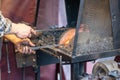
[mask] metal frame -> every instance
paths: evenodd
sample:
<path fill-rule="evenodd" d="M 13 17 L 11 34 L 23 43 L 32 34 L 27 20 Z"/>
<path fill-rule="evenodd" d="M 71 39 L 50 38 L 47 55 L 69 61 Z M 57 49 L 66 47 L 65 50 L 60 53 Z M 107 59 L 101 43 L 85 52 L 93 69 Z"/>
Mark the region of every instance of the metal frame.
<path fill-rule="evenodd" d="M 37 19 L 39 11 L 40 4 L 40 0 L 36 0 L 37 4 L 36 7 L 36 11 L 35 15 L 34 24 L 33 26 L 36 26 L 37 24 Z"/>
<path fill-rule="evenodd" d="M 76 56 L 76 48 L 78 36 L 78 33 L 79 27 L 81 23 L 82 16 L 83 12 L 82 14 L 84 8 L 84 4 L 85 0 L 80 0 L 79 12 L 77 21 L 76 30 L 75 38 L 74 43 L 74 47 L 71 59 L 69 64 L 71 64 L 71 66 L 72 70 L 71 68 L 72 73 L 71 71 L 72 76 L 72 80 L 78 80 L 79 76 L 80 75 L 85 72 L 85 62 L 95 60 L 99 58 L 103 58 L 113 56 L 119 55 L 120 53 L 120 41 L 118 45 L 118 41 L 120 40 L 120 27 L 119 29 L 120 22 L 120 18 L 118 3 L 120 3 L 120 1 L 118 0 L 109 0 L 110 4 L 111 18 L 113 31 L 114 45 L 115 50 L 101 53 L 87 55 L 81 56 Z M 41 59 L 39 54 L 38 53 L 38 58 L 39 56 L 38 61 L 39 59 L 38 64 L 40 68 L 40 65 L 50 64 L 53 63 L 58 63 L 62 61 L 60 60 L 62 59 L 56 58 L 54 57 L 49 55 L 47 56 L 43 54 L 41 55 L 42 57 L 42 59 Z M 48 61 L 47 61 L 43 59 L 47 57 L 52 59 Z M 40 72 L 38 72 L 38 74 L 36 75 L 38 75 L 36 80 L 39 80 Z M 44 60 L 43 63 L 41 60 Z M 59 64 L 63 65 L 61 63 Z M 38 14 L 38 9 L 37 12 Z"/>
<path fill-rule="evenodd" d="M 73 56 L 73 57 L 72 60 L 73 58 L 72 63 L 80 62 L 83 62 L 93 60 L 100 58 L 108 57 L 113 56 L 119 55 L 120 53 L 120 48 L 119 50 L 120 46 L 120 27 L 119 29 L 120 23 L 119 24 L 120 20 L 119 7 L 118 2 L 120 2 L 119 0 L 113 1 L 115 0 L 109 0 L 110 2 L 110 7 L 111 15 L 112 21 L 111 19 L 112 23 L 113 33 L 114 44 L 114 48 L 116 49 L 106 52 L 99 53 L 86 55 L 82 56 Z M 75 41 L 76 42 L 78 41 L 76 40 L 78 35 L 77 32 L 78 34 L 77 30 L 78 31 L 77 29 L 79 28 L 76 28 L 76 32 Z M 76 54 L 75 49 L 76 47 L 74 49 L 73 51 L 73 55 L 75 55 Z M 76 45 L 76 43 L 74 43 L 74 46 L 76 46 Z M 80 19 L 79 17 L 78 20 Z"/>
<path fill-rule="evenodd" d="M 82 56 L 75 56 L 76 54 L 76 44 L 78 36 L 78 29 L 80 28 L 78 28 L 81 23 L 80 20 L 81 22 L 81 18 L 83 7 L 83 5 L 85 0 L 81 1 L 83 0 L 81 0 L 80 6 L 81 5 L 79 8 L 79 13 L 77 22 L 76 31 L 74 46 L 73 54 L 72 63 L 73 63 L 72 66 L 72 73 L 73 71 L 72 76 L 73 74 L 72 80 L 79 80 L 78 78 L 80 77 L 78 76 L 85 72 L 85 62 L 94 60 L 99 58 L 103 58 L 113 56 L 120 55 L 120 48 L 119 50 L 120 46 L 120 42 L 119 44 L 120 36 L 120 27 L 119 29 L 120 22 L 119 24 L 120 20 L 119 7 L 118 1 L 120 4 L 120 1 L 119 0 L 113 1 L 115 0 L 109 0 L 110 4 L 111 18 L 113 31 L 114 47 L 115 49 L 111 51 L 101 53 L 93 54 L 86 55 Z"/>
<path fill-rule="evenodd" d="M 72 57 L 76 56 L 77 52 L 76 52 L 78 37 L 78 31 L 80 27 L 79 26 L 81 25 L 81 21 L 83 13 L 84 6 L 85 0 L 80 0 L 79 10 L 78 15 L 77 23 L 76 27 L 76 31 L 74 40 L 74 44 L 73 48 Z M 74 80 L 79 80 L 79 75 L 81 75 L 84 71 L 85 73 L 85 63 L 81 62 L 77 63 L 75 63 L 71 64 L 71 79 Z"/>

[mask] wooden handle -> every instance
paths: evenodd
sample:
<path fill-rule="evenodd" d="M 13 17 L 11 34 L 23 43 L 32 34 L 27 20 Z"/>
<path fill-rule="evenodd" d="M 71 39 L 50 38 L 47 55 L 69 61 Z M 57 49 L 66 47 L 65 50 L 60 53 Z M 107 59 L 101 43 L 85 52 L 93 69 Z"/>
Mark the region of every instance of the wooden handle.
<path fill-rule="evenodd" d="M 5 37 L 5 38 L 10 41 L 16 45 L 18 43 L 24 41 L 20 38 L 19 38 L 14 34 L 8 34 L 3 36 Z"/>

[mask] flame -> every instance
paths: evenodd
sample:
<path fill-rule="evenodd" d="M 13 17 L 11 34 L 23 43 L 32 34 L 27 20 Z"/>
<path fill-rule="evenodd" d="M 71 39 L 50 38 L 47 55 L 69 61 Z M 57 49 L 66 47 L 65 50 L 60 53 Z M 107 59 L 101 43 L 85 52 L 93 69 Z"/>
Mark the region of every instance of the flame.
<path fill-rule="evenodd" d="M 69 44 L 70 42 L 70 40 L 69 40 L 65 42 L 65 44 Z"/>
<path fill-rule="evenodd" d="M 70 43 L 73 39 L 75 35 L 75 28 L 71 29 L 70 29 L 64 33 L 63 34 L 59 42 L 59 44 L 63 44 L 65 46 L 69 45 Z M 81 24 L 79 31 L 80 32 L 89 32 L 88 25 L 84 24 Z"/>
<path fill-rule="evenodd" d="M 71 29 L 67 31 L 66 31 L 61 38 L 59 44 L 61 44 L 68 45 L 73 38 L 75 34 L 75 29 Z"/>

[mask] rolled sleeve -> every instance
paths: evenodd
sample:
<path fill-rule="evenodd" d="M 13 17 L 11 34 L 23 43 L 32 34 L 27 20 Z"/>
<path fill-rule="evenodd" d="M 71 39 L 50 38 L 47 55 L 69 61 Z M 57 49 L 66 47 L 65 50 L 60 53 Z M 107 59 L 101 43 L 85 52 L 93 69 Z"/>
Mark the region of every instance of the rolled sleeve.
<path fill-rule="evenodd" d="M 5 18 L 4 17 L 0 11 L 0 37 L 1 37 L 5 34 L 9 33 L 11 29 L 11 25 L 12 23 L 9 19 Z"/>

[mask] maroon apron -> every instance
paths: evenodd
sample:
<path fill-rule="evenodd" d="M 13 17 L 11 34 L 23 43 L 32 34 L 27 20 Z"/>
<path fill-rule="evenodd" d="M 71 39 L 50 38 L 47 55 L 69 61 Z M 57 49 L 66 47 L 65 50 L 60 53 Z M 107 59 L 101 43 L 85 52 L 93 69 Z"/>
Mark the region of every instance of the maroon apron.
<path fill-rule="evenodd" d="M 34 24 L 35 16 L 36 7 L 37 3 L 35 2 L 38 0 L 2 0 L 2 6 L 1 8 L 2 12 L 4 15 L 5 16 L 9 18 L 14 22 L 26 22 L 32 24 Z M 58 1 L 56 0 L 39 0 L 41 1 L 40 4 L 39 13 L 38 13 L 39 15 L 37 19 L 37 28 L 41 29 L 45 28 L 49 28 L 47 27 L 55 24 L 58 24 Z M 6 56 L 7 58 L 6 52 L 5 43 L 3 44 L 2 53 L 2 59 L 0 63 L 2 72 L 1 77 L 2 75 L 2 80 L 22 80 L 22 69 L 18 68 L 17 68 L 16 64 L 14 48 L 14 45 L 11 43 L 8 44 L 9 53 L 9 57 L 11 73 L 9 75 L 7 68 L 7 61 Z M 56 73 L 58 72 L 56 72 L 58 68 L 57 69 L 56 64 L 50 64 L 52 65 L 42 66 L 41 65 L 40 71 L 41 69 L 40 73 L 41 71 L 40 78 L 42 80 L 56 80 Z M 25 69 L 25 80 L 35 80 L 35 74 L 32 68 L 33 67 L 28 67 L 26 68 Z M 49 70 L 49 74 L 48 72 Z"/>

